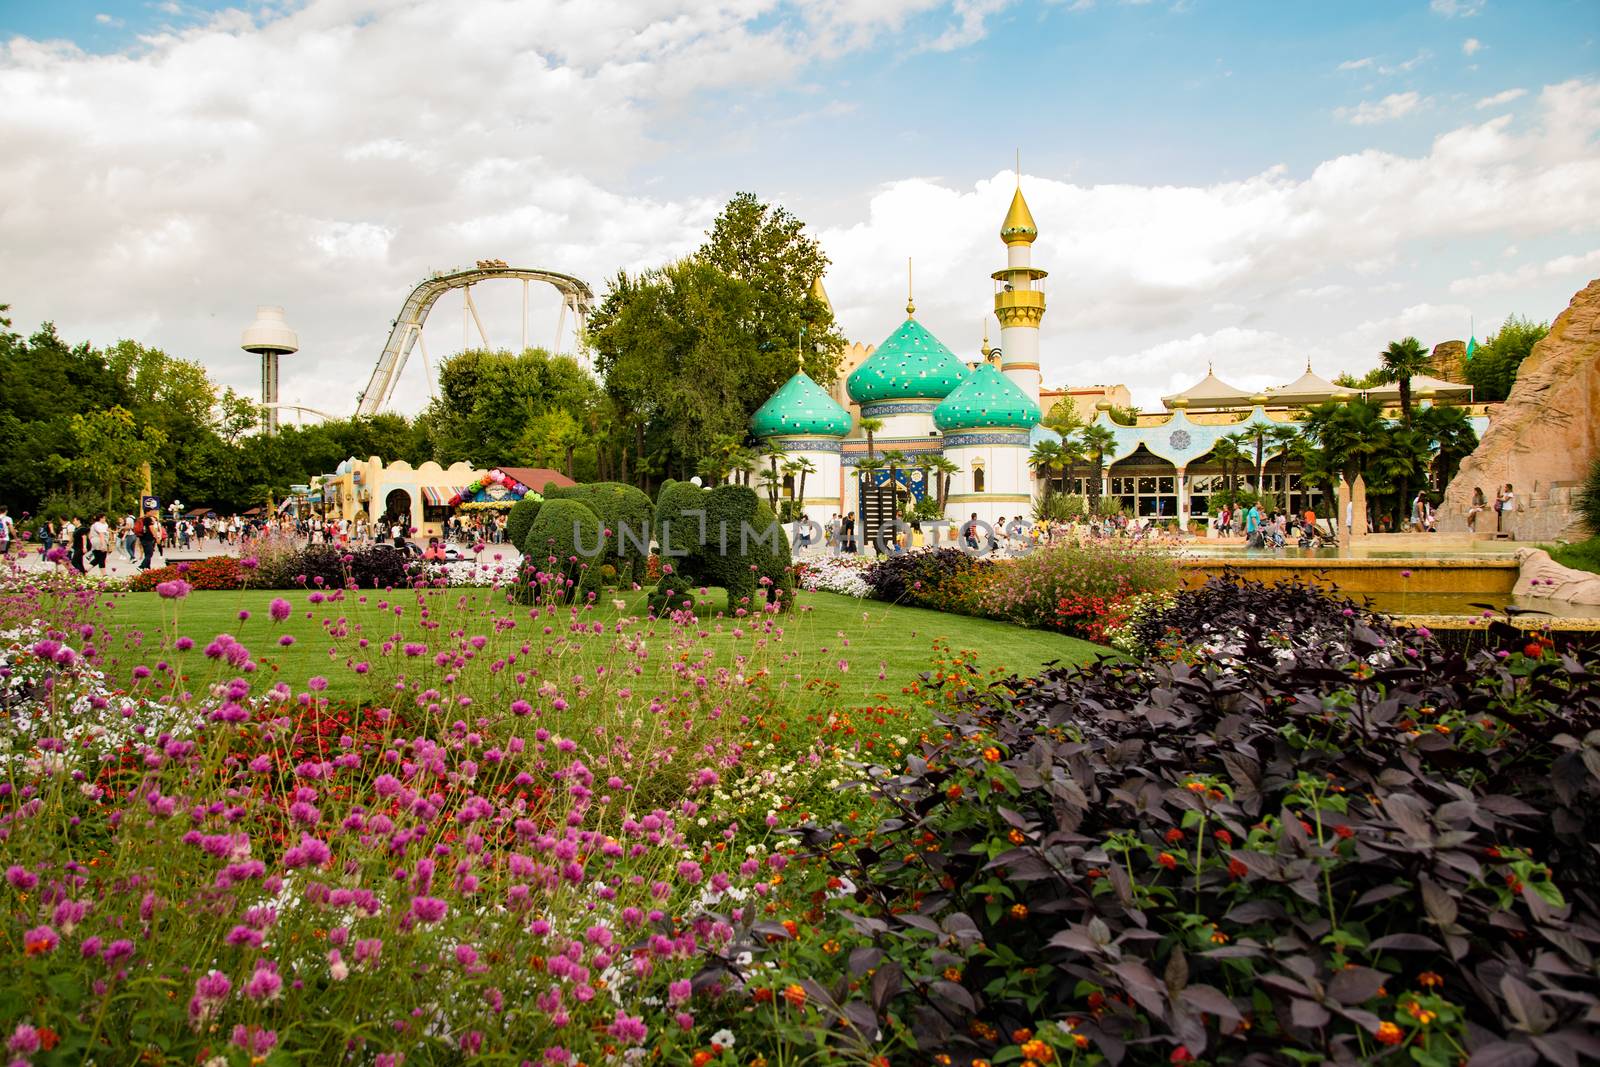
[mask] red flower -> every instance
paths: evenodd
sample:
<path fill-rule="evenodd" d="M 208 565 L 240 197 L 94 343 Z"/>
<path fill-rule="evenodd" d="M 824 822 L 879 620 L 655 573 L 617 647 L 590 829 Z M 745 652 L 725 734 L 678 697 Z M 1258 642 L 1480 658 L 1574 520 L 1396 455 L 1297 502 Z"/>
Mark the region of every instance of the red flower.
<path fill-rule="evenodd" d="M 1181 829 L 1175 827 L 1168 830 L 1165 836 L 1166 843 L 1175 843 L 1182 840 L 1184 835 Z"/>
<path fill-rule="evenodd" d="M 1173 1050 L 1169 1058 L 1169 1062 L 1174 1063 L 1187 1063 L 1194 1061 L 1194 1056 L 1187 1050 L 1186 1046 L 1180 1045 Z"/>
<path fill-rule="evenodd" d="M 1242 878 L 1247 875 L 1248 869 L 1245 864 L 1236 858 L 1230 858 L 1228 865 L 1228 870 L 1231 876 L 1235 878 Z"/>
<path fill-rule="evenodd" d="M 1230 832 L 1224 829 L 1215 832 L 1214 837 L 1221 843 L 1226 846 L 1231 845 L 1233 840 Z"/>
<path fill-rule="evenodd" d="M 1157 858 L 1158 863 L 1165 868 L 1169 870 L 1174 870 L 1177 866 L 1177 860 L 1170 852 L 1161 852 Z"/>

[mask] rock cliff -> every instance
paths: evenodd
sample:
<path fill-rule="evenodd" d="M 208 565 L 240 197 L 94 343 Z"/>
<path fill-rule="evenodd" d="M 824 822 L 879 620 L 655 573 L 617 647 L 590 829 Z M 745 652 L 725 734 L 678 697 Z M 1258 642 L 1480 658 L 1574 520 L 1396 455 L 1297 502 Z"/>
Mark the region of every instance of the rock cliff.
<path fill-rule="evenodd" d="M 1522 364 L 1510 396 L 1446 490 L 1441 510 L 1441 530 L 1465 531 L 1467 509 L 1477 486 L 1492 501 L 1496 487 L 1511 482 L 1516 492 L 1517 511 L 1505 517 L 1505 528 L 1521 541 L 1580 536 L 1571 504 L 1572 488 L 1584 478 L 1589 465 L 1600 452 L 1600 278 L 1580 290 Z M 1478 532 L 1495 529 L 1493 515 L 1479 517 Z"/>

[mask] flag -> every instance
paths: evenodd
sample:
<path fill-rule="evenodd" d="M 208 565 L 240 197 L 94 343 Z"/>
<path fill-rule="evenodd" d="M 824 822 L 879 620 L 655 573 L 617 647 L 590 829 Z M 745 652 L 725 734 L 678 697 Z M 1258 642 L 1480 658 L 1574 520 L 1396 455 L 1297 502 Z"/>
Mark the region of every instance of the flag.
<path fill-rule="evenodd" d="M 1477 346 L 1475 336 L 1469 338 L 1465 352 L 1465 360 L 1470 361 L 1474 356 Z"/>

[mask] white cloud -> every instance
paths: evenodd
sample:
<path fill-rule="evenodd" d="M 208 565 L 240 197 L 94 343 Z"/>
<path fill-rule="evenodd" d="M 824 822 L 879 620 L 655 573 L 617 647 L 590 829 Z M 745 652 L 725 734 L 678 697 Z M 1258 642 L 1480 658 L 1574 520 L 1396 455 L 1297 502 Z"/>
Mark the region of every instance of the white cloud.
<path fill-rule="evenodd" d="M 124 25 L 123 20 L 106 13 L 97 13 L 94 17 L 95 22 L 100 25 L 116 28 Z"/>
<path fill-rule="evenodd" d="M 1428 102 L 1415 91 L 1387 95 L 1379 101 L 1366 101 L 1353 108 L 1343 107 L 1336 109 L 1335 116 L 1354 125 L 1371 125 L 1391 121 L 1413 113 Z"/>
<path fill-rule="evenodd" d="M 1477 15 L 1485 5 L 1485 0 L 1431 0 L 1430 7 L 1434 13 L 1447 17 L 1471 17 Z"/>
<path fill-rule="evenodd" d="M 1474 37 L 1469 37 L 1463 41 L 1461 48 L 1464 55 L 1468 56 L 1472 56 L 1478 53 L 1483 47 L 1482 41 Z"/>
<path fill-rule="evenodd" d="M 1550 279 L 1579 284 L 1591 279 L 1600 269 L 1600 248 L 1584 253 L 1559 256 L 1540 263 L 1525 263 L 1513 270 L 1492 272 L 1455 280 L 1450 283 L 1449 290 L 1454 295 L 1476 295 L 1493 294 L 1508 290 L 1524 289 Z"/>
<path fill-rule="evenodd" d="M 1340 63 L 1336 69 L 1339 71 L 1352 71 L 1370 68 L 1374 65 L 1375 61 L 1374 57 L 1369 56 L 1358 59 L 1348 60 Z"/>
<path fill-rule="evenodd" d="M 682 179 L 696 145 L 683 123 L 709 98 L 724 121 L 723 100 L 807 80 L 817 62 L 898 33 L 922 49 L 994 7 L 935 8 L 932 0 L 680 0 L 647 6 L 627 0 L 477 0 L 388 8 L 352 22 L 345 0 L 315 0 L 261 26 L 227 17 L 152 38 L 131 55 L 101 56 L 18 38 L 0 45 L 0 194 L 8 254 L 0 259 L 0 291 L 21 326 L 51 317 L 68 337 L 106 342 L 131 335 L 208 362 L 220 379 L 249 389 L 255 369 L 236 344 L 257 303 L 283 303 L 303 345 L 284 370 L 286 400 L 349 411 L 405 294 L 428 272 L 491 257 L 578 274 L 600 290 L 617 269 L 654 265 L 694 248 L 738 174 L 695 195 L 651 194 L 639 171 Z M 1299 372 L 1307 355 L 1330 375 L 1381 348 L 1388 330 L 1456 330 L 1447 276 L 1428 276 L 1481 256 L 1458 254 L 1463 243 L 1541 247 L 1553 236 L 1600 248 L 1600 85 L 1579 80 L 1545 88 L 1526 113 L 1453 128 L 1414 152 L 1355 150 L 1298 173 L 1281 166 L 1213 185 L 1084 184 L 1025 174 L 1023 183 L 1041 230 L 1034 262 L 1051 272 L 1043 341 L 1047 381 L 1124 380 L 1145 400 L 1198 377 L 1196 360 L 1215 358 L 1222 376 L 1253 388 Z M 863 190 L 829 190 L 826 210 L 786 197 L 814 226 L 834 262 L 827 285 L 849 337 L 877 343 L 900 321 L 906 255 L 916 257 L 919 316 L 962 353 L 976 348 L 1004 252 L 996 232 L 1015 183 L 1009 171 L 978 180 L 907 177 Z M 517 343 L 520 287 L 483 285 L 474 295 L 495 344 Z M 436 358 L 460 344 L 461 300 L 447 297 L 429 319 L 428 346 Z M 558 323 L 554 297 L 538 293 L 530 341 L 548 345 Z M 414 410 L 425 394 L 414 364 L 400 407 Z M 1540 277 L 1545 295 L 1572 272 Z M 842 111 L 818 96 L 819 114 Z"/>
<path fill-rule="evenodd" d="M 1522 88 L 1511 88 L 1476 101 L 1476 108 L 1481 110 L 1498 107 L 1514 101 L 1526 95 L 1527 90 Z"/>

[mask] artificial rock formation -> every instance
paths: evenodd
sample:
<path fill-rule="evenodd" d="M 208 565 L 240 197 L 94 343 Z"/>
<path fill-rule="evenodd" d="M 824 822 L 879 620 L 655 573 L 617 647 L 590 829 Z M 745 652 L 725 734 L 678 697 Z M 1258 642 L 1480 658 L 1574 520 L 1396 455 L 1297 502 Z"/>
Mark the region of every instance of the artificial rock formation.
<path fill-rule="evenodd" d="M 1572 505 L 1573 492 L 1600 451 L 1600 278 L 1581 289 L 1523 363 L 1511 393 L 1471 455 L 1465 459 L 1447 489 L 1440 513 L 1440 529 L 1453 532 L 1466 531 L 1466 514 L 1476 487 L 1492 502 L 1497 487 L 1510 482 L 1515 489 L 1517 510 L 1505 516 L 1503 529 L 1521 541 L 1584 537 Z M 1486 526 L 1481 516 L 1478 529 L 1494 529 L 1492 514 Z"/>
<path fill-rule="evenodd" d="M 1513 590 L 1514 596 L 1537 598 L 1582 605 L 1600 605 L 1600 575 L 1566 567 L 1557 563 L 1542 549 L 1522 549 L 1517 552 L 1516 557 L 1520 565 L 1519 578 Z"/>
<path fill-rule="evenodd" d="M 1430 375 L 1449 382 L 1465 382 L 1466 343 L 1459 340 L 1442 341 L 1434 347 L 1428 361 Z"/>

